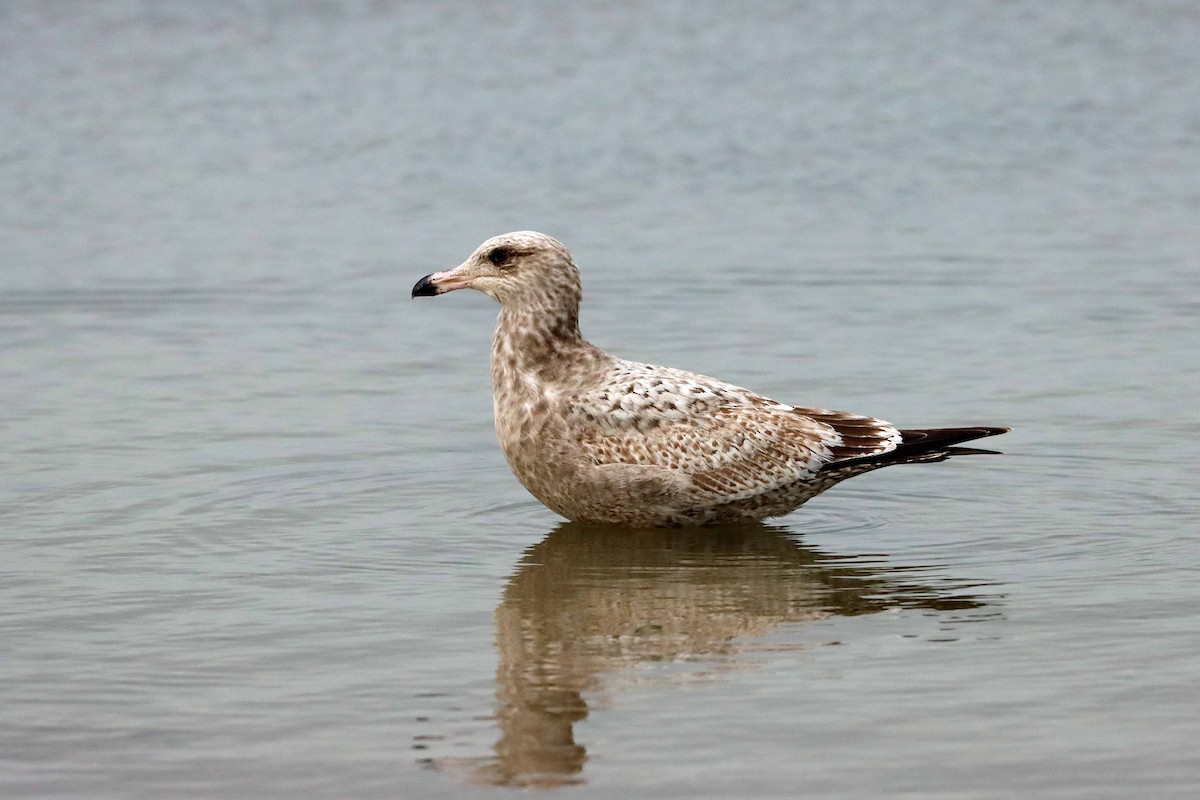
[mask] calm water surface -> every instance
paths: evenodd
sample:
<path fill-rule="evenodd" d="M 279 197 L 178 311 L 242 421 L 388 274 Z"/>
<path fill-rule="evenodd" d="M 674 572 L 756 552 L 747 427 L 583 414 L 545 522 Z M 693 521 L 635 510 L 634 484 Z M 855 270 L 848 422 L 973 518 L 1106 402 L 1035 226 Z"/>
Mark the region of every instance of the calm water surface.
<path fill-rule="evenodd" d="M 718 4 L 363 4 L 5 3 L 0 15 L 0 544 L 0 797 L 490 797 L 518 785 L 579 797 L 1194 797 L 1199 792 L 1200 518 L 1196 505 L 1200 316 L 1200 19 L 1190 2 L 868 2 L 733 10 Z M 460 262 L 484 237 L 528 227 L 566 240 L 584 270 L 584 333 L 607 350 L 724 377 L 782 400 L 875 414 L 907 425 L 1012 424 L 1002 456 L 896 469 L 852 480 L 771 526 L 738 530 L 625 532 L 564 523 L 531 499 L 512 478 L 494 442 L 486 360 L 495 307 L 479 294 L 409 302 L 416 277 Z"/>

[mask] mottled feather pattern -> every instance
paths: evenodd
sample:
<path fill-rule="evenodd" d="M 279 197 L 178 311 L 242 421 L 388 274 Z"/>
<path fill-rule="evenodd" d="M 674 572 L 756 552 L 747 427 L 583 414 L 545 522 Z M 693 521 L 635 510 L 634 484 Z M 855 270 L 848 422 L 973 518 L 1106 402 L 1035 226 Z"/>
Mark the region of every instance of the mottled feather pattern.
<path fill-rule="evenodd" d="M 435 294 L 469 286 L 489 294 L 502 304 L 492 347 L 492 382 L 497 435 L 508 462 L 523 485 L 549 508 L 570 519 L 636 525 L 687 525 L 743 521 L 783 515 L 843 479 L 894 463 L 940 460 L 963 449 L 948 446 L 958 442 L 1003 432 L 1001 428 L 901 430 L 879 419 L 830 410 L 787 406 L 730 383 L 698 374 L 619 359 L 589 344 L 578 331 L 578 312 L 581 290 L 578 270 L 566 249 L 554 239 L 530 231 L 489 239 L 457 269 L 424 277 L 413 293 Z"/>
<path fill-rule="evenodd" d="M 841 439 L 835 431 L 786 407 L 729 383 L 689 372 L 619 360 L 600 383 L 573 396 L 567 424 L 576 432 L 582 452 L 596 464 L 611 463 L 663 466 L 689 474 L 694 487 L 715 505 L 753 497 L 814 474 Z"/>

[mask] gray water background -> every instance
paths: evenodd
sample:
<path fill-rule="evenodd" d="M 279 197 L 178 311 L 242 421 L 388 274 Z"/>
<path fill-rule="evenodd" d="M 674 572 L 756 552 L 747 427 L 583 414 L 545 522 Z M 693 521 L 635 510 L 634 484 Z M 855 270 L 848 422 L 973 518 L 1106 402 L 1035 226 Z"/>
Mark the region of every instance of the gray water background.
<path fill-rule="evenodd" d="M 1200 555 L 1196 501 L 1200 376 L 1200 15 L 1194 2 L 860 2 L 808 4 L 113 3 L 7 2 L 0 6 L 0 677 L 0 797 L 491 797 L 503 786 L 560 786 L 571 797 L 1195 797 L 1200 790 Z M 417 277 L 458 263 L 488 235 L 528 227 L 562 238 L 584 270 L 584 334 L 622 356 L 714 374 L 785 401 L 871 413 L 906 425 L 1009 424 L 1000 456 L 888 470 L 848 482 L 763 530 L 627 534 L 563 524 L 516 484 L 494 442 L 486 359 L 495 306 L 474 293 L 410 302 Z"/>

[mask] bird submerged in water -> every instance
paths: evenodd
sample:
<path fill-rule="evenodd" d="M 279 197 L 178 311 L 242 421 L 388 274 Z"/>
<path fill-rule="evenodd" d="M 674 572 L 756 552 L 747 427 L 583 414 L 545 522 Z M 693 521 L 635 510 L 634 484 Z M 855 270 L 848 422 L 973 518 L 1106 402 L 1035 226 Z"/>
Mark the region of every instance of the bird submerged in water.
<path fill-rule="evenodd" d="M 577 321 L 582 292 L 579 272 L 565 246 L 547 235 L 523 230 L 488 239 L 460 267 L 422 277 L 412 289 L 412 297 L 437 295 L 464 288 L 480 290 L 502 305 L 492 344 L 491 365 L 496 433 L 508 463 L 524 487 L 551 510 L 571 520 L 639 526 L 702 525 L 742 522 L 784 515 L 844 479 L 893 464 L 937 462 L 954 455 L 991 452 L 955 446 L 963 442 L 1007 432 L 1005 427 L 898 429 L 883 420 L 841 412 L 785 405 L 724 381 L 686 371 L 628 361 L 602 351 L 582 338 Z"/>

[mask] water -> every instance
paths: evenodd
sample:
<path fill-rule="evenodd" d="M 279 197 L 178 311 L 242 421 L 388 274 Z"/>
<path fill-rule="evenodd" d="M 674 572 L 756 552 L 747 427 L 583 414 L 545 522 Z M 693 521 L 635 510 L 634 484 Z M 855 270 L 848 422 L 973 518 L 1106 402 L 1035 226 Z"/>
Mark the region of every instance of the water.
<path fill-rule="evenodd" d="M 0 526 L 0 795 L 15 797 L 492 797 L 500 786 L 544 786 L 574 797 L 1192 797 L 1200 790 L 1197 604 L 1200 600 L 1195 494 L 1200 296 L 1200 19 L 1191 3 L 852 3 L 734 9 L 720 5 L 255 4 L 14 3 L 0 9 Z M 527 227 L 564 239 L 585 272 L 584 333 L 617 354 L 718 375 L 786 401 L 873 413 L 906 425 L 1009 424 L 1005 455 L 885 471 L 848 482 L 762 530 L 629 534 L 565 524 L 523 493 L 494 444 L 486 360 L 495 308 L 481 295 L 408 301 L 416 277 L 457 263 L 488 235 Z"/>

